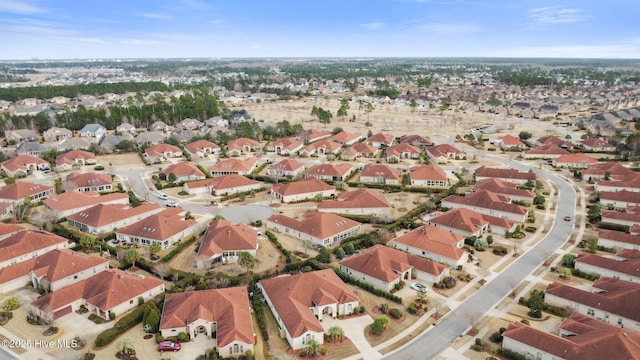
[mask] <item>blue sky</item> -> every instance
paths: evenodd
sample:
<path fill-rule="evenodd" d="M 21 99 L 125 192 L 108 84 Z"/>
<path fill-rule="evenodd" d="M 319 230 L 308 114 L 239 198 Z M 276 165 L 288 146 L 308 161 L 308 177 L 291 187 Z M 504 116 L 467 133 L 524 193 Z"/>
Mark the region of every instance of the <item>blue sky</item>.
<path fill-rule="evenodd" d="M 640 0 L 570 0 L 566 1 L 528 0 L 212 0 L 86 0 L 80 1 L 58 0 L 0 0 L 0 59 L 70 59 L 168 57 L 545 57 L 600 58 L 640 58 L 640 26 L 636 25 L 640 14 Z"/>

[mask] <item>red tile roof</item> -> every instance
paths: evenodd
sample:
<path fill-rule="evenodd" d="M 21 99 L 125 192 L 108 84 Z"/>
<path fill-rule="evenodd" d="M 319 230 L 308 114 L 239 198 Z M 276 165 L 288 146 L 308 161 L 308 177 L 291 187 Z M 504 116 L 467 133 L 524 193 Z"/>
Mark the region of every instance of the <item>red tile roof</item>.
<path fill-rule="evenodd" d="M 291 336 L 296 338 L 308 331 L 323 332 L 323 327 L 313 313 L 308 310 L 312 307 L 337 303 L 341 304 L 350 302 L 359 301 L 358 296 L 351 291 L 331 269 L 317 271 L 293 275 L 287 275 L 261 280 L 260 284 L 263 290 L 268 296 Z"/>
<path fill-rule="evenodd" d="M 379 142 L 383 144 L 390 145 L 392 144 L 395 139 L 395 135 L 388 133 L 384 133 L 380 132 L 368 137 L 367 140 L 369 142 Z"/>
<path fill-rule="evenodd" d="M 350 209 L 373 208 L 390 208 L 390 205 L 386 198 L 379 191 L 364 188 L 353 191 L 341 192 L 336 200 L 325 200 L 318 204 L 318 209 Z"/>
<path fill-rule="evenodd" d="M 91 256 L 68 249 L 55 249 L 36 258 L 31 271 L 38 277 L 43 277 L 50 282 L 54 282 L 68 277 L 101 264 L 108 264 L 108 260 L 99 256 Z"/>
<path fill-rule="evenodd" d="M 268 147 L 271 148 L 275 149 L 277 147 L 282 147 L 291 151 L 303 145 L 303 142 L 291 137 L 287 137 L 283 138 L 280 138 L 269 143 Z"/>
<path fill-rule="evenodd" d="M 68 240 L 60 236 L 43 231 L 21 230 L 1 241 L 0 242 L 0 261 L 6 261 L 45 248 L 57 245 L 62 245 L 67 244 Z"/>
<path fill-rule="evenodd" d="M 396 157 L 400 158 L 403 153 L 407 153 L 411 156 L 417 156 L 422 153 L 422 150 L 414 146 L 407 143 L 402 143 L 394 145 L 387 148 L 386 153 L 386 157 L 388 158 L 392 156 L 396 156 Z"/>
<path fill-rule="evenodd" d="M 640 277 L 640 251 L 627 249 L 619 251 L 616 255 L 616 258 L 605 257 L 587 253 L 581 253 L 576 260 L 576 262 L 582 263 L 624 274 L 630 275 L 636 277 Z"/>
<path fill-rule="evenodd" d="M 430 146 L 433 144 L 431 140 L 429 138 L 414 134 L 407 134 L 400 137 L 400 143 L 408 143 L 414 146 Z"/>
<path fill-rule="evenodd" d="M 128 199 L 128 195 L 125 193 L 111 193 L 100 196 L 99 192 L 83 192 L 69 191 L 46 199 L 42 202 L 48 207 L 57 211 L 64 211 L 87 206 L 96 205 L 100 203 L 111 203 L 109 202 Z"/>
<path fill-rule="evenodd" d="M 67 216 L 68 219 L 95 227 L 99 227 L 114 223 L 122 220 L 159 209 L 161 209 L 160 205 L 153 203 L 145 203 L 135 207 L 129 207 L 128 205 L 114 204 L 100 204 L 74 214 Z"/>
<path fill-rule="evenodd" d="M 205 177 L 205 175 L 198 167 L 193 164 L 189 162 L 177 162 L 179 163 L 172 164 L 168 166 L 163 169 L 163 173 L 167 176 L 172 173 L 178 177 L 190 176 L 201 177 Z"/>
<path fill-rule="evenodd" d="M 593 164 L 597 163 L 597 160 L 589 156 L 582 153 L 576 153 L 574 154 L 567 154 L 559 156 L 555 159 L 555 163 L 570 164 Z"/>
<path fill-rule="evenodd" d="M 167 294 L 164 301 L 160 329 L 165 329 L 185 327 L 200 319 L 210 323 L 217 323 L 217 345 L 220 349 L 235 341 L 251 344 L 255 343 L 247 290 L 246 286 L 228 288 Z"/>
<path fill-rule="evenodd" d="M 274 169 L 272 170 L 287 171 L 294 171 L 299 169 L 304 168 L 305 165 L 301 162 L 297 160 L 293 159 L 284 159 L 276 163 L 272 164 L 268 167 L 269 170 Z"/>
<path fill-rule="evenodd" d="M 212 142 L 205 140 L 198 140 L 196 141 L 195 141 L 185 145 L 185 149 L 192 154 L 205 149 L 209 148 L 215 150 L 220 149 L 220 147 L 216 144 Z"/>
<path fill-rule="evenodd" d="M 229 158 L 221 161 L 210 169 L 211 172 L 219 172 L 223 171 L 238 172 L 246 172 L 251 170 L 257 163 L 257 158 L 253 157 L 249 157 L 244 159 L 233 158 Z"/>
<path fill-rule="evenodd" d="M 26 170 L 26 166 L 30 164 L 37 164 L 43 166 L 47 166 L 48 162 L 38 157 L 27 155 L 20 155 L 16 157 L 5 161 L 0 164 L 9 170 L 13 172 L 18 171 L 16 170 L 22 169 Z"/>
<path fill-rule="evenodd" d="M 441 144 L 439 145 L 438 145 L 426 148 L 426 151 L 436 158 L 443 157 L 448 157 L 448 154 L 463 155 L 464 153 L 460 150 L 453 146 L 448 144 Z"/>
<path fill-rule="evenodd" d="M 600 200 L 609 200 L 618 201 L 636 204 L 640 204 L 640 192 L 636 192 L 625 190 L 624 189 L 619 191 L 600 191 Z"/>
<path fill-rule="evenodd" d="M 44 192 L 48 191 L 52 191 L 53 187 L 41 184 L 37 184 L 24 181 L 18 181 L 13 184 L 9 184 L 4 186 L 0 188 L 0 199 L 6 199 L 16 201 Z"/>
<path fill-rule="evenodd" d="M 446 266 L 418 256 L 412 255 L 407 253 L 393 248 L 378 244 L 340 262 L 341 265 L 368 275 L 388 283 L 398 279 L 404 271 L 413 268 L 437 276 L 438 276 L 448 267 Z"/>
<path fill-rule="evenodd" d="M 429 164 L 425 165 L 420 165 L 414 166 L 409 169 L 409 175 L 410 179 L 415 180 L 424 180 L 443 181 L 447 181 L 448 179 L 446 174 L 442 168 L 436 164 Z"/>
<path fill-rule="evenodd" d="M 592 291 L 584 290 L 558 283 L 553 283 L 547 286 L 545 293 L 553 295 L 596 309 L 609 313 L 625 317 L 637 322 L 640 321 L 640 311 L 638 311 L 638 299 L 640 299 L 640 284 L 628 281 L 606 277 L 602 277 L 592 284 Z"/>
<path fill-rule="evenodd" d="M 183 210 L 178 208 L 170 208 L 149 216 L 135 223 L 117 230 L 117 233 L 126 234 L 131 236 L 156 240 L 161 241 L 165 240 L 172 236 L 189 228 L 197 223 L 194 219 L 185 220 L 184 216 L 180 215 Z"/>
<path fill-rule="evenodd" d="M 362 156 L 368 156 L 374 154 L 379 150 L 375 147 L 364 142 L 360 142 L 352 145 L 343 151 L 343 154 L 350 154 L 355 156 L 358 154 L 362 154 Z"/>
<path fill-rule="evenodd" d="M 457 229 L 470 233 L 474 233 L 487 224 L 494 225 L 504 228 L 510 229 L 514 224 L 513 222 L 503 218 L 483 214 L 464 208 L 459 208 L 457 209 L 452 209 L 444 213 L 429 220 L 429 223 L 434 223 L 439 225 Z"/>
<path fill-rule="evenodd" d="M 93 153 L 81 150 L 72 150 L 58 156 L 56 159 L 56 165 L 61 165 L 65 164 L 72 165 L 76 160 L 81 159 L 86 161 L 91 159 L 93 160 L 97 159 Z"/>
<path fill-rule="evenodd" d="M 592 148 L 615 148 L 615 146 L 599 138 L 591 137 L 593 138 L 588 138 L 582 141 L 581 143 L 586 146 Z"/>
<path fill-rule="evenodd" d="M 283 215 L 271 215 L 267 220 L 295 230 L 321 239 L 325 239 L 334 236 L 347 230 L 361 225 L 360 223 L 331 213 L 312 212 L 314 213 L 306 213 L 302 215 L 300 220 Z"/>
<path fill-rule="evenodd" d="M 478 207 L 488 209 L 496 210 L 521 215 L 527 214 L 527 209 L 526 207 L 510 203 L 510 199 L 504 196 L 485 190 L 479 190 L 479 191 L 466 195 L 468 196 L 452 195 L 448 196 L 441 201 L 446 202 L 450 202 L 458 204 Z"/>
<path fill-rule="evenodd" d="M 70 285 L 52 293 L 46 295 L 32 302 L 32 305 L 47 311 L 54 311 L 77 300 L 84 299 L 88 303 L 101 309 L 107 311 L 118 305 L 142 295 L 164 283 L 160 279 L 149 277 L 142 277 L 117 269 L 109 269 L 77 283 Z"/>
<path fill-rule="evenodd" d="M 340 177 L 344 177 L 348 175 L 353 168 L 353 165 L 346 163 L 334 164 L 329 163 L 325 164 L 317 165 L 311 168 L 306 172 L 307 176 L 318 175 L 325 176 Z"/>
<path fill-rule="evenodd" d="M 344 131 L 342 131 L 332 136 L 330 139 L 334 141 L 342 144 L 347 143 L 354 141 L 356 141 L 361 138 L 362 138 L 362 134 L 357 132 L 352 133 Z"/>
<path fill-rule="evenodd" d="M 252 148 L 259 147 L 260 143 L 259 142 L 252 139 L 246 138 L 237 138 L 239 139 L 232 140 L 228 142 L 227 147 L 228 150 L 233 150 L 235 149 L 240 150 L 244 147 L 248 147 Z"/>
<path fill-rule="evenodd" d="M 477 182 L 472 188 L 473 191 L 486 190 L 499 194 L 510 196 L 514 196 L 533 199 L 535 197 L 535 193 L 531 191 L 523 189 L 519 189 L 516 184 L 511 182 L 505 181 L 500 178 L 488 178 Z"/>
<path fill-rule="evenodd" d="M 169 144 L 162 143 L 150 147 L 145 150 L 145 153 L 149 156 L 163 156 L 165 152 L 178 153 L 182 153 L 182 151 L 179 147 Z"/>
<path fill-rule="evenodd" d="M 277 193 L 283 196 L 297 195 L 298 194 L 315 193 L 323 191 L 335 190 L 334 186 L 329 185 L 323 181 L 318 179 L 314 177 L 311 177 L 306 179 L 290 182 L 286 184 L 279 183 L 273 185 L 272 190 L 273 193 Z"/>
<path fill-rule="evenodd" d="M 509 134 L 506 135 L 498 138 L 503 145 L 510 147 L 526 147 L 526 145 L 521 141 L 513 136 Z"/>
<path fill-rule="evenodd" d="M 226 220 L 214 220 L 209 225 L 207 229 L 203 240 L 198 251 L 198 257 L 210 258 L 216 254 L 221 254 L 225 251 L 255 251 L 257 247 L 257 233 L 249 226 L 245 224 L 239 224 L 235 225 Z"/>
<path fill-rule="evenodd" d="M 640 235 L 634 235 L 628 234 L 624 232 L 611 230 L 600 229 L 598 232 L 598 239 L 604 239 L 611 240 L 624 243 L 632 244 L 640 246 Z"/>
<path fill-rule="evenodd" d="M 609 219 L 620 220 L 637 223 L 635 224 L 640 224 L 640 214 L 625 212 L 614 211 L 612 210 L 607 211 L 603 211 L 601 216 L 603 221 L 605 222 Z"/>
<path fill-rule="evenodd" d="M 631 175 L 637 174 L 632 170 L 618 162 L 605 162 L 603 163 L 596 163 L 589 166 L 590 167 L 582 172 L 586 179 L 588 175 L 598 175 L 603 176 L 608 172 L 610 176 Z"/>
<path fill-rule="evenodd" d="M 102 185 L 107 185 L 112 184 L 113 180 L 110 174 L 100 173 L 71 173 L 66 176 L 65 181 L 72 184 L 76 187 L 92 187 Z"/>
<path fill-rule="evenodd" d="M 420 249 L 452 259 L 459 259 L 465 255 L 465 251 L 456 245 L 465 238 L 454 233 L 428 225 L 424 225 L 396 238 L 390 241 L 398 243 L 405 244 Z"/>
<path fill-rule="evenodd" d="M 360 176 L 375 177 L 382 177 L 386 179 L 390 179 L 395 180 L 399 179 L 400 175 L 400 170 L 383 164 L 365 164 L 361 172 Z"/>
<path fill-rule="evenodd" d="M 488 177 L 506 179 L 525 180 L 529 180 L 536 181 L 536 174 L 533 172 L 524 172 L 509 168 L 491 168 L 483 166 L 477 168 L 475 172 L 475 177 Z"/>
<path fill-rule="evenodd" d="M 563 155 L 568 154 L 570 153 L 566 150 L 557 146 L 558 145 L 542 145 L 525 151 L 524 153 L 528 155 Z"/>
<path fill-rule="evenodd" d="M 306 146 L 303 150 L 307 151 L 308 152 L 314 152 L 319 149 L 325 149 L 329 150 L 334 153 L 342 147 L 343 146 L 339 143 L 327 139 L 324 139 L 317 141 L 310 144 Z"/>
<path fill-rule="evenodd" d="M 518 322 L 512 323 L 502 335 L 563 359 L 572 360 L 628 359 L 640 359 L 640 334 L 614 326 L 580 314 L 574 313 L 567 319 L 563 321 L 559 327 L 563 332 L 572 334 L 564 337 L 553 335 Z"/>

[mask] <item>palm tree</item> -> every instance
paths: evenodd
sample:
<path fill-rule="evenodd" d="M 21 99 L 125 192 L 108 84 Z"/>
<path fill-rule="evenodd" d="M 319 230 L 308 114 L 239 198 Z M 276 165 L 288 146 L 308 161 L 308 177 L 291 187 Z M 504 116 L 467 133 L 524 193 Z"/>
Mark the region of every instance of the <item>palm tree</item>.
<path fill-rule="evenodd" d="M 329 337 L 333 343 L 333 341 L 339 341 L 343 340 L 344 336 L 344 331 L 341 327 L 337 326 L 334 326 L 327 330 L 329 331 L 328 332 Z"/>
<path fill-rule="evenodd" d="M 124 338 L 120 340 L 119 340 L 117 344 L 117 349 L 123 354 L 129 353 L 133 348 L 133 344 L 131 340 L 128 338 Z"/>
<path fill-rule="evenodd" d="M 306 346 L 307 354 L 308 356 L 312 357 L 316 355 L 319 351 L 320 347 L 320 345 L 315 339 L 311 339 L 306 342 L 307 348 Z"/>

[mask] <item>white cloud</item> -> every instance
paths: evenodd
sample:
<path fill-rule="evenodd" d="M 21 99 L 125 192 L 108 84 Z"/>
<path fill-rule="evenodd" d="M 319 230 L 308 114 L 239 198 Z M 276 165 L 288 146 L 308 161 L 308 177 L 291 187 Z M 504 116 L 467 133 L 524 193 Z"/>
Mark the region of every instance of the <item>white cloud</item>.
<path fill-rule="evenodd" d="M 43 8 L 37 7 L 33 5 L 29 4 L 24 0 L 19 1 L 13 0 L 0 0 L 0 13 L 4 12 L 8 13 L 27 14 L 47 13 L 50 10 Z"/>
<path fill-rule="evenodd" d="M 370 30 L 377 30 L 386 28 L 386 23 L 382 22 L 371 22 L 373 23 L 369 23 L 361 24 L 360 26 L 365 29 Z"/>
<path fill-rule="evenodd" d="M 90 37 L 69 37 L 64 40 L 66 40 L 74 42 L 78 42 L 96 44 L 108 44 L 108 42 L 100 38 Z"/>
<path fill-rule="evenodd" d="M 575 8 L 567 8 L 556 6 L 552 6 L 550 7 L 543 7 L 529 10 L 527 17 L 531 19 L 536 23 L 540 25 L 563 24 L 580 23 L 588 20 L 589 16 L 581 9 Z"/>
<path fill-rule="evenodd" d="M 160 42 L 155 40 L 135 39 L 124 39 L 120 41 L 121 44 L 126 45 L 151 45 L 160 43 Z"/>
<path fill-rule="evenodd" d="M 169 20 L 173 19 L 173 17 L 165 14 L 157 13 L 142 13 L 144 14 L 139 14 L 139 16 L 151 19 L 160 20 Z"/>

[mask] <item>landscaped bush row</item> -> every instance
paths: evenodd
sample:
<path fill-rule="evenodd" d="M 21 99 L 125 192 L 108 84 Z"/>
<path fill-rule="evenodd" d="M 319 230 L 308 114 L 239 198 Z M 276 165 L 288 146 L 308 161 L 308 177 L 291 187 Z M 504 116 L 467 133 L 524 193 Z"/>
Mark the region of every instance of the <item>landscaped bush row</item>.
<path fill-rule="evenodd" d="M 498 348 L 497 350 L 497 354 L 511 360 L 525 360 L 528 358 L 523 355 L 514 351 L 504 348 Z"/>
<path fill-rule="evenodd" d="M 369 215 L 365 215 L 345 214 L 338 214 L 341 216 L 361 223 L 378 224 L 388 224 L 391 222 L 389 221 L 375 216 Z"/>
<path fill-rule="evenodd" d="M 204 174 L 206 178 L 211 178 L 212 176 L 210 172 L 205 169 L 202 165 L 198 164 L 196 164 L 196 167 Z"/>
<path fill-rule="evenodd" d="M 410 228 L 412 229 L 416 227 L 414 218 L 428 210 L 428 204 L 421 204 L 416 207 L 408 212 L 403 216 L 399 218 L 392 223 L 385 226 L 384 229 L 391 231 L 395 231 L 402 228 L 406 229 Z"/>
<path fill-rule="evenodd" d="M 222 202 L 233 199 L 247 197 L 245 196 L 250 195 L 266 191 L 269 189 L 266 187 L 261 187 L 261 188 L 254 190 L 243 192 L 241 192 L 229 195 L 222 196 L 219 201 Z"/>
<path fill-rule="evenodd" d="M 625 232 L 629 234 L 629 229 L 630 229 L 628 225 L 615 224 L 615 223 L 600 222 L 599 224 L 598 222 L 598 227 L 602 229 L 612 230 Z"/>
<path fill-rule="evenodd" d="M 196 240 L 196 237 L 192 235 L 186 239 L 179 242 L 177 246 L 159 260 L 162 262 L 167 262 L 169 261 L 178 254 L 185 248 L 189 246 L 191 244 Z"/>
<path fill-rule="evenodd" d="M 282 246 L 282 245 L 278 240 L 276 235 L 272 232 L 268 230 L 266 232 L 265 230 L 265 235 L 277 248 L 285 257 L 285 260 L 287 264 L 294 262 L 296 260 L 296 256 L 288 250 Z"/>
<path fill-rule="evenodd" d="M 402 305 L 402 298 L 385 291 L 376 288 L 372 285 L 368 283 L 360 281 L 349 275 L 335 269 L 334 268 L 334 272 L 344 281 L 350 283 L 359 287 L 375 295 L 380 296 L 395 302 Z"/>
<path fill-rule="evenodd" d="M 576 268 L 572 269 L 572 274 L 579 277 L 589 280 L 594 281 L 600 278 L 600 275 L 595 273 L 590 273 L 584 272 Z"/>
<path fill-rule="evenodd" d="M 142 321 L 146 306 L 142 305 L 135 308 L 128 314 L 124 316 L 115 323 L 113 327 L 105 330 L 98 335 L 95 341 L 95 346 L 102 347 L 107 345 L 117 338 L 117 337 Z M 152 301 L 161 300 L 165 297 L 163 293 L 155 299 L 149 300 Z"/>
<path fill-rule="evenodd" d="M 267 327 L 262 299 L 260 295 L 259 296 L 260 292 L 255 285 L 255 282 L 249 287 L 253 293 L 252 301 L 254 313 L 256 317 L 257 322 L 261 332 L 262 337 L 265 342 L 268 342 L 269 338 Z"/>

